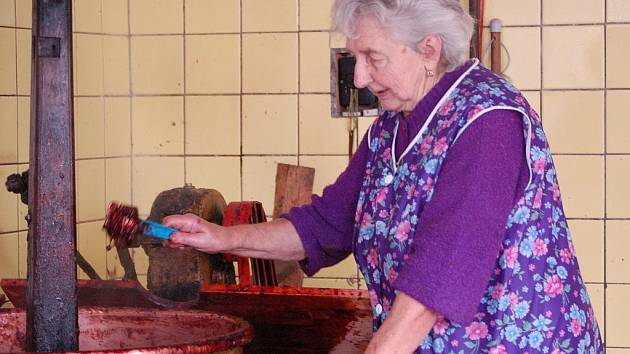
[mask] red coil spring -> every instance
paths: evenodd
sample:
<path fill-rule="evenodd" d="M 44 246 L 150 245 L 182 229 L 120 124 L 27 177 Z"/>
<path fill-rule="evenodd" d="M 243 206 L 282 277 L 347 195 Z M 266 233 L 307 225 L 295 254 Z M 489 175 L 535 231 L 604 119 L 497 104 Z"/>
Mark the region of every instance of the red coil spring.
<path fill-rule="evenodd" d="M 128 247 L 131 243 L 134 237 L 139 231 L 140 220 L 138 214 L 138 208 L 114 202 L 112 202 L 108 207 L 103 226 L 110 238 L 110 249 L 112 241 L 117 247 Z"/>

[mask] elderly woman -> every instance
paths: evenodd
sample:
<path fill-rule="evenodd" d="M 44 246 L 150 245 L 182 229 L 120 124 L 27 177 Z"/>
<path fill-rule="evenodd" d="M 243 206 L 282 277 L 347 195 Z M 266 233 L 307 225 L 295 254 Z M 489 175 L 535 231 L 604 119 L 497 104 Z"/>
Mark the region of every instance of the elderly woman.
<path fill-rule="evenodd" d="M 386 111 L 372 125 L 346 170 L 309 205 L 294 209 L 287 215 L 270 223 L 226 228 L 208 223 L 192 215 L 167 217 L 164 223 L 182 230 L 172 236 L 172 244 L 190 246 L 205 252 L 224 252 L 254 257 L 299 260 L 307 275 L 336 263 L 353 253 L 366 281 L 373 310 L 374 335 L 367 349 L 368 353 L 440 353 L 603 352 L 599 331 L 576 259 L 561 201 L 555 170 L 540 119 L 517 89 L 479 64 L 477 60 L 465 61 L 473 24 L 457 0 L 336 0 L 333 11 L 336 28 L 347 36 L 347 47 L 356 57 L 355 86 L 370 88 Z"/>

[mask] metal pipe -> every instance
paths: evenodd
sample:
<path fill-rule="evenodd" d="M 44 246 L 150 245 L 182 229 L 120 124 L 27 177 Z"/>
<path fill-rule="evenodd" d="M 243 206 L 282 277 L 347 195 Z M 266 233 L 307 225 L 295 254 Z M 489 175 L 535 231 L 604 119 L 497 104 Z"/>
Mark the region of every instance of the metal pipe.
<path fill-rule="evenodd" d="M 31 215 L 30 236 L 28 242 L 28 271 L 26 344 L 29 351 L 50 352 L 78 351 L 78 332 L 75 206 L 74 148 L 72 70 L 72 2 L 68 0 L 33 0 L 33 36 L 29 186 L 29 207 Z"/>
<path fill-rule="evenodd" d="M 479 58 L 481 54 L 478 51 L 478 43 L 480 34 L 478 29 L 479 13 L 479 6 L 478 0 L 469 0 L 469 13 L 476 22 L 475 26 L 473 26 L 473 32 L 470 45 L 470 58 Z"/>
<path fill-rule="evenodd" d="M 491 48 L 491 70 L 499 75 L 502 71 L 501 54 L 501 37 L 502 23 L 500 19 L 494 19 L 490 21 Z"/>

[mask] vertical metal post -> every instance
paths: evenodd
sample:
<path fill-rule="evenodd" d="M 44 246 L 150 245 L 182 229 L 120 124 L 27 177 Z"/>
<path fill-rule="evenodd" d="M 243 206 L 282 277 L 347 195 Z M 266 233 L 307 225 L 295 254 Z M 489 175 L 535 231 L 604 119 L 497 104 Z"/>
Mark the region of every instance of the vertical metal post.
<path fill-rule="evenodd" d="M 503 70 L 501 61 L 501 50 L 502 46 L 501 42 L 502 20 L 494 18 L 490 22 L 491 49 L 491 70 L 497 74 L 501 74 Z"/>
<path fill-rule="evenodd" d="M 469 14 L 474 18 L 475 22 L 473 29 L 473 33 L 471 39 L 470 48 L 469 52 L 470 58 L 480 58 L 483 53 L 478 53 L 478 45 L 479 37 L 483 33 L 479 33 L 479 29 L 478 22 L 480 21 L 479 14 L 479 5 L 478 0 L 469 0 Z"/>
<path fill-rule="evenodd" d="M 78 322 L 75 254 L 76 248 L 74 156 L 72 76 L 72 49 L 71 0 L 33 0 L 33 26 L 30 160 L 29 175 L 29 205 L 31 220 L 28 253 L 27 330 L 27 350 L 45 352 L 78 351 Z"/>

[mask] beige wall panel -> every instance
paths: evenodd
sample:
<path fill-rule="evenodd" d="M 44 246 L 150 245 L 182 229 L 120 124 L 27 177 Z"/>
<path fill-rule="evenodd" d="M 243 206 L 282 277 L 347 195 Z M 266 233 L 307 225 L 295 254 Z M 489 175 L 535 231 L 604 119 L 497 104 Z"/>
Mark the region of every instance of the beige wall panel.
<path fill-rule="evenodd" d="M 604 289 L 604 285 L 600 284 L 586 284 L 586 288 L 589 296 L 590 301 L 592 305 L 602 338 L 604 341 L 605 321 L 605 315 L 604 306 L 605 302 Z"/>
<path fill-rule="evenodd" d="M 606 207 L 607 217 L 612 218 L 630 218 L 630 155 L 621 155 L 617 156 L 607 156 L 606 175 L 607 188 L 606 203 Z"/>
<path fill-rule="evenodd" d="M 583 0 L 579 1 L 569 0 L 542 0 L 543 10 L 543 24 L 572 24 L 595 23 L 600 23 L 604 22 L 605 0 Z"/>
<path fill-rule="evenodd" d="M 105 201 L 106 205 L 114 201 L 131 204 L 132 200 L 131 193 L 131 159 L 127 157 L 125 158 L 111 158 L 105 160 Z"/>
<path fill-rule="evenodd" d="M 15 29 L 9 28 L 0 28 L 0 48 L 3 48 L 0 51 L 0 95 L 12 95 L 16 94 L 16 52 Z"/>
<path fill-rule="evenodd" d="M 18 233 L 11 233 L 9 234 L 0 235 L 0 255 L 1 253 L 0 262 L 0 279 L 9 278 L 16 278 L 18 275 Z"/>
<path fill-rule="evenodd" d="M 30 129 L 30 97 L 18 97 L 18 104 L 17 108 L 18 120 L 18 161 L 21 163 L 28 162 L 29 160 Z"/>
<path fill-rule="evenodd" d="M 485 3 L 484 18 L 486 25 L 494 18 L 500 18 L 503 22 L 504 25 L 514 26 L 515 25 L 536 25 L 540 24 L 540 0 L 487 0 Z M 469 1 L 465 1 L 467 5 Z"/>
<path fill-rule="evenodd" d="M 536 25 L 540 24 L 540 0 L 487 0 L 485 3 L 484 20 L 487 25 L 492 18 L 499 18 L 503 21 L 504 25 Z"/>
<path fill-rule="evenodd" d="M 140 214 L 145 217 L 148 216 L 151 207 L 157 195 L 163 191 L 184 186 L 184 157 L 134 157 L 132 163 L 132 179 L 133 203 L 138 206 Z"/>
<path fill-rule="evenodd" d="M 608 220 L 606 223 L 607 238 L 606 239 L 606 267 L 607 272 L 606 277 L 606 281 L 614 283 L 625 283 L 630 284 L 630 221 L 626 220 Z"/>
<path fill-rule="evenodd" d="M 105 278 L 107 273 L 106 271 L 107 267 L 106 252 L 105 248 L 108 243 L 105 232 L 102 228 L 102 221 L 94 221 L 96 222 L 81 223 L 77 225 L 77 248 L 84 258 L 89 262 L 100 277 Z M 77 274 L 80 279 L 89 279 L 89 277 L 77 266 Z"/>
<path fill-rule="evenodd" d="M 185 141 L 187 154 L 233 155 L 240 155 L 241 139 L 240 108 L 241 100 L 240 96 L 190 96 L 185 99 L 186 119 L 186 134 Z"/>
<path fill-rule="evenodd" d="M 363 138 L 364 138 L 373 122 L 378 118 L 375 117 L 363 117 L 358 119 L 358 143 L 360 144 Z"/>
<path fill-rule="evenodd" d="M 125 156 L 131 154 L 131 109 L 129 97 L 107 97 L 104 99 L 105 139 L 105 156 Z"/>
<path fill-rule="evenodd" d="M 266 214 L 271 215 L 274 207 L 275 187 L 275 180 L 278 163 L 293 164 L 297 164 L 297 158 L 290 156 L 265 156 L 259 157 L 251 156 L 243 157 L 242 173 L 243 201 L 260 201 L 263 205 Z"/>
<path fill-rule="evenodd" d="M 604 36 L 603 26 L 581 26 L 577 27 L 565 26 L 543 28 L 543 53 L 547 53 L 543 57 L 543 88 L 602 88 L 604 83 L 604 69 L 603 50 Z"/>
<path fill-rule="evenodd" d="M 297 93 L 298 59 L 297 33 L 275 33 L 273 34 L 243 34 L 243 61 L 242 65 L 243 85 L 243 91 L 247 93 Z"/>
<path fill-rule="evenodd" d="M 4 189 L 0 194 L 0 232 L 12 232 L 18 230 L 18 206 L 20 196 L 9 192 Z M 14 173 L 18 173 L 17 166 L 15 165 L 4 165 L 0 167 L 0 177 L 5 181 L 7 176 Z"/>
<path fill-rule="evenodd" d="M 201 94 L 207 93 L 214 94 L 224 94 L 239 93 L 241 88 L 240 83 L 240 35 L 222 34 L 224 35 L 195 35 L 187 36 L 186 41 L 186 93 Z"/>
<path fill-rule="evenodd" d="M 613 347 L 630 347 L 630 338 L 627 333 L 630 333 L 630 321 L 627 320 L 630 316 L 630 302 L 627 300 L 630 299 L 630 286 L 626 284 L 622 285 L 611 285 L 607 286 L 606 297 L 606 345 Z"/>
<path fill-rule="evenodd" d="M 580 268 L 584 281 L 589 282 L 604 282 L 604 222 L 591 220 L 570 220 L 569 224 Z"/>
<path fill-rule="evenodd" d="M 542 114 L 541 112 L 540 95 L 540 91 L 523 91 L 521 92 L 528 102 L 531 107 L 540 115 Z"/>
<path fill-rule="evenodd" d="M 106 273 L 103 277 L 106 279 L 121 279 L 124 275 L 125 271 L 123 267 L 120 262 L 118 255 L 115 248 L 113 248 L 106 252 Z"/>
<path fill-rule="evenodd" d="M 87 158 L 104 157 L 105 140 L 104 103 L 103 98 L 99 97 L 77 97 L 74 99 L 75 109 L 75 156 L 78 158 Z"/>
<path fill-rule="evenodd" d="M 543 125 L 553 153 L 581 153 L 600 154 L 604 152 L 604 93 L 600 91 L 548 91 L 543 93 Z"/>
<path fill-rule="evenodd" d="M 0 125 L 2 128 L 0 131 L 0 163 L 16 163 L 18 159 L 18 128 L 17 97 L 0 97 Z"/>
<path fill-rule="evenodd" d="M 104 74 L 104 93 L 108 95 L 128 95 L 130 87 L 129 82 L 129 38 L 120 36 L 103 36 L 104 61 L 103 62 L 104 66 L 103 70 Z"/>
<path fill-rule="evenodd" d="M 321 32 L 313 33 L 309 32 L 307 33 L 300 33 L 300 92 L 330 92 L 330 65 L 329 32 Z"/>
<path fill-rule="evenodd" d="M 142 37 L 131 37 L 131 73 L 132 89 L 134 94 L 179 94 L 184 92 L 184 73 L 183 36 L 142 36 Z"/>
<path fill-rule="evenodd" d="M 134 97 L 132 100 L 132 132 L 133 152 L 136 154 L 182 154 L 184 151 L 184 121 L 183 116 L 184 112 L 183 101 L 183 97 Z"/>
<path fill-rule="evenodd" d="M 351 289 L 357 289 L 357 283 L 359 282 L 354 279 L 345 279 L 323 278 L 310 278 L 306 277 L 303 282 L 303 287 L 314 288 L 328 288 Z"/>
<path fill-rule="evenodd" d="M 76 62 L 74 69 L 75 75 L 76 95 L 103 95 L 103 36 L 90 34 L 78 34 L 74 37 L 76 38 L 74 58 Z"/>
<path fill-rule="evenodd" d="M 344 171 L 348 164 L 349 160 L 348 156 L 302 156 L 300 160 L 300 165 L 315 168 L 315 175 L 313 193 L 321 195 L 325 187 L 335 182 L 338 176 Z"/>
<path fill-rule="evenodd" d="M 207 188 L 217 190 L 224 198 L 228 204 L 233 201 L 241 201 L 241 165 L 239 157 L 186 157 L 186 182 L 191 183 L 198 188 Z"/>
<path fill-rule="evenodd" d="M 501 35 L 501 42 L 506 48 L 502 50 L 502 56 L 501 60 L 503 73 L 509 81 L 513 83 L 519 90 L 536 90 L 540 89 L 541 83 L 541 61 L 540 28 L 527 27 L 521 28 L 517 27 L 515 28 L 504 28 Z M 484 55 L 484 65 L 490 68 L 490 53 L 488 50 Z M 490 36 L 489 30 L 484 30 L 484 43 L 489 44 Z"/>
<path fill-rule="evenodd" d="M 240 0 L 185 0 L 185 24 L 187 33 L 229 33 L 240 32 Z"/>
<path fill-rule="evenodd" d="M 614 22 L 626 22 L 630 21 L 630 1 L 624 0 L 606 0 L 607 7 L 607 21 Z"/>
<path fill-rule="evenodd" d="M 243 154 L 296 154 L 298 145 L 297 135 L 298 118 L 297 95 L 245 95 L 243 99 L 242 127 L 243 149 Z"/>
<path fill-rule="evenodd" d="M 554 156 L 554 160 L 557 171 L 565 214 L 571 218 L 602 218 L 604 215 L 604 179 L 603 158 L 600 156 Z"/>
<path fill-rule="evenodd" d="M 18 229 L 21 230 L 27 230 L 28 226 L 26 221 L 26 217 L 28 213 L 28 206 L 20 201 L 18 203 Z M 20 164 L 19 166 L 18 164 L 17 172 L 21 173 L 21 172 L 25 171 L 29 168 L 29 164 Z"/>
<path fill-rule="evenodd" d="M 183 4 L 183 0 L 129 0 L 129 10 L 131 34 L 170 34 L 183 33 L 184 15 Z"/>
<path fill-rule="evenodd" d="M 26 231 L 18 232 L 18 268 L 19 272 L 18 276 L 21 278 L 27 278 L 27 258 L 28 248 L 27 237 L 28 233 Z"/>
<path fill-rule="evenodd" d="M 304 31 L 311 30 L 329 30 L 331 27 L 331 11 L 333 0 L 299 0 L 300 12 L 300 30 Z"/>
<path fill-rule="evenodd" d="M 106 206 L 105 197 L 105 160 L 101 159 L 93 160 L 81 160 L 76 162 L 76 196 L 77 218 L 78 222 L 95 220 L 104 218 Z"/>
<path fill-rule="evenodd" d="M 128 11 L 128 0 L 102 0 L 102 29 L 103 33 L 114 34 L 128 34 L 129 30 Z"/>
<path fill-rule="evenodd" d="M 343 260 L 335 265 L 330 267 L 324 268 L 317 272 L 313 277 L 316 278 L 357 278 L 358 274 L 358 270 L 356 262 L 352 253 Z"/>
<path fill-rule="evenodd" d="M 32 28 L 32 0 L 16 0 L 16 26 L 21 27 Z"/>
<path fill-rule="evenodd" d="M 16 21 L 15 12 L 15 0 L 0 0 L 0 26 L 15 27 L 15 19 Z"/>
<path fill-rule="evenodd" d="M 630 131 L 630 106 L 627 102 L 630 102 L 630 90 L 618 90 L 613 91 L 608 91 L 607 96 L 606 139 L 607 153 L 623 153 L 630 154 L 630 134 L 626 133 Z"/>
<path fill-rule="evenodd" d="M 300 154 L 348 154 L 349 134 L 348 130 L 349 124 L 349 119 L 345 118 L 331 118 L 330 113 L 330 95 L 301 95 L 299 105 Z"/>
<path fill-rule="evenodd" d="M 73 32 L 79 32 L 102 33 L 102 17 L 101 0 L 73 0 L 73 15 L 74 21 Z M 105 0 L 106 3 L 109 0 Z"/>
<path fill-rule="evenodd" d="M 16 33 L 17 35 L 17 93 L 21 95 L 31 95 L 31 58 L 32 36 L 31 30 L 18 29 Z"/>
<path fill-rule="evenodd" d="M 630 55 L 630 48 L 628 44 L 630 41 L 630 24 L 626 25 L 611 25 L 607 27 L 606 39 L 607 83 L 608 87 L 613 88 L 630 88 L 630 70 L 628 70 L 628 59 Z"/>
<path fill-rule="evenodd" d="M 289 31 L 297 31 L 297 8 L 298 0 L 267 0 L 263 1 L 257 0 L 242 0 L 242 27 L 244 32 L 266 32 Z"/>

